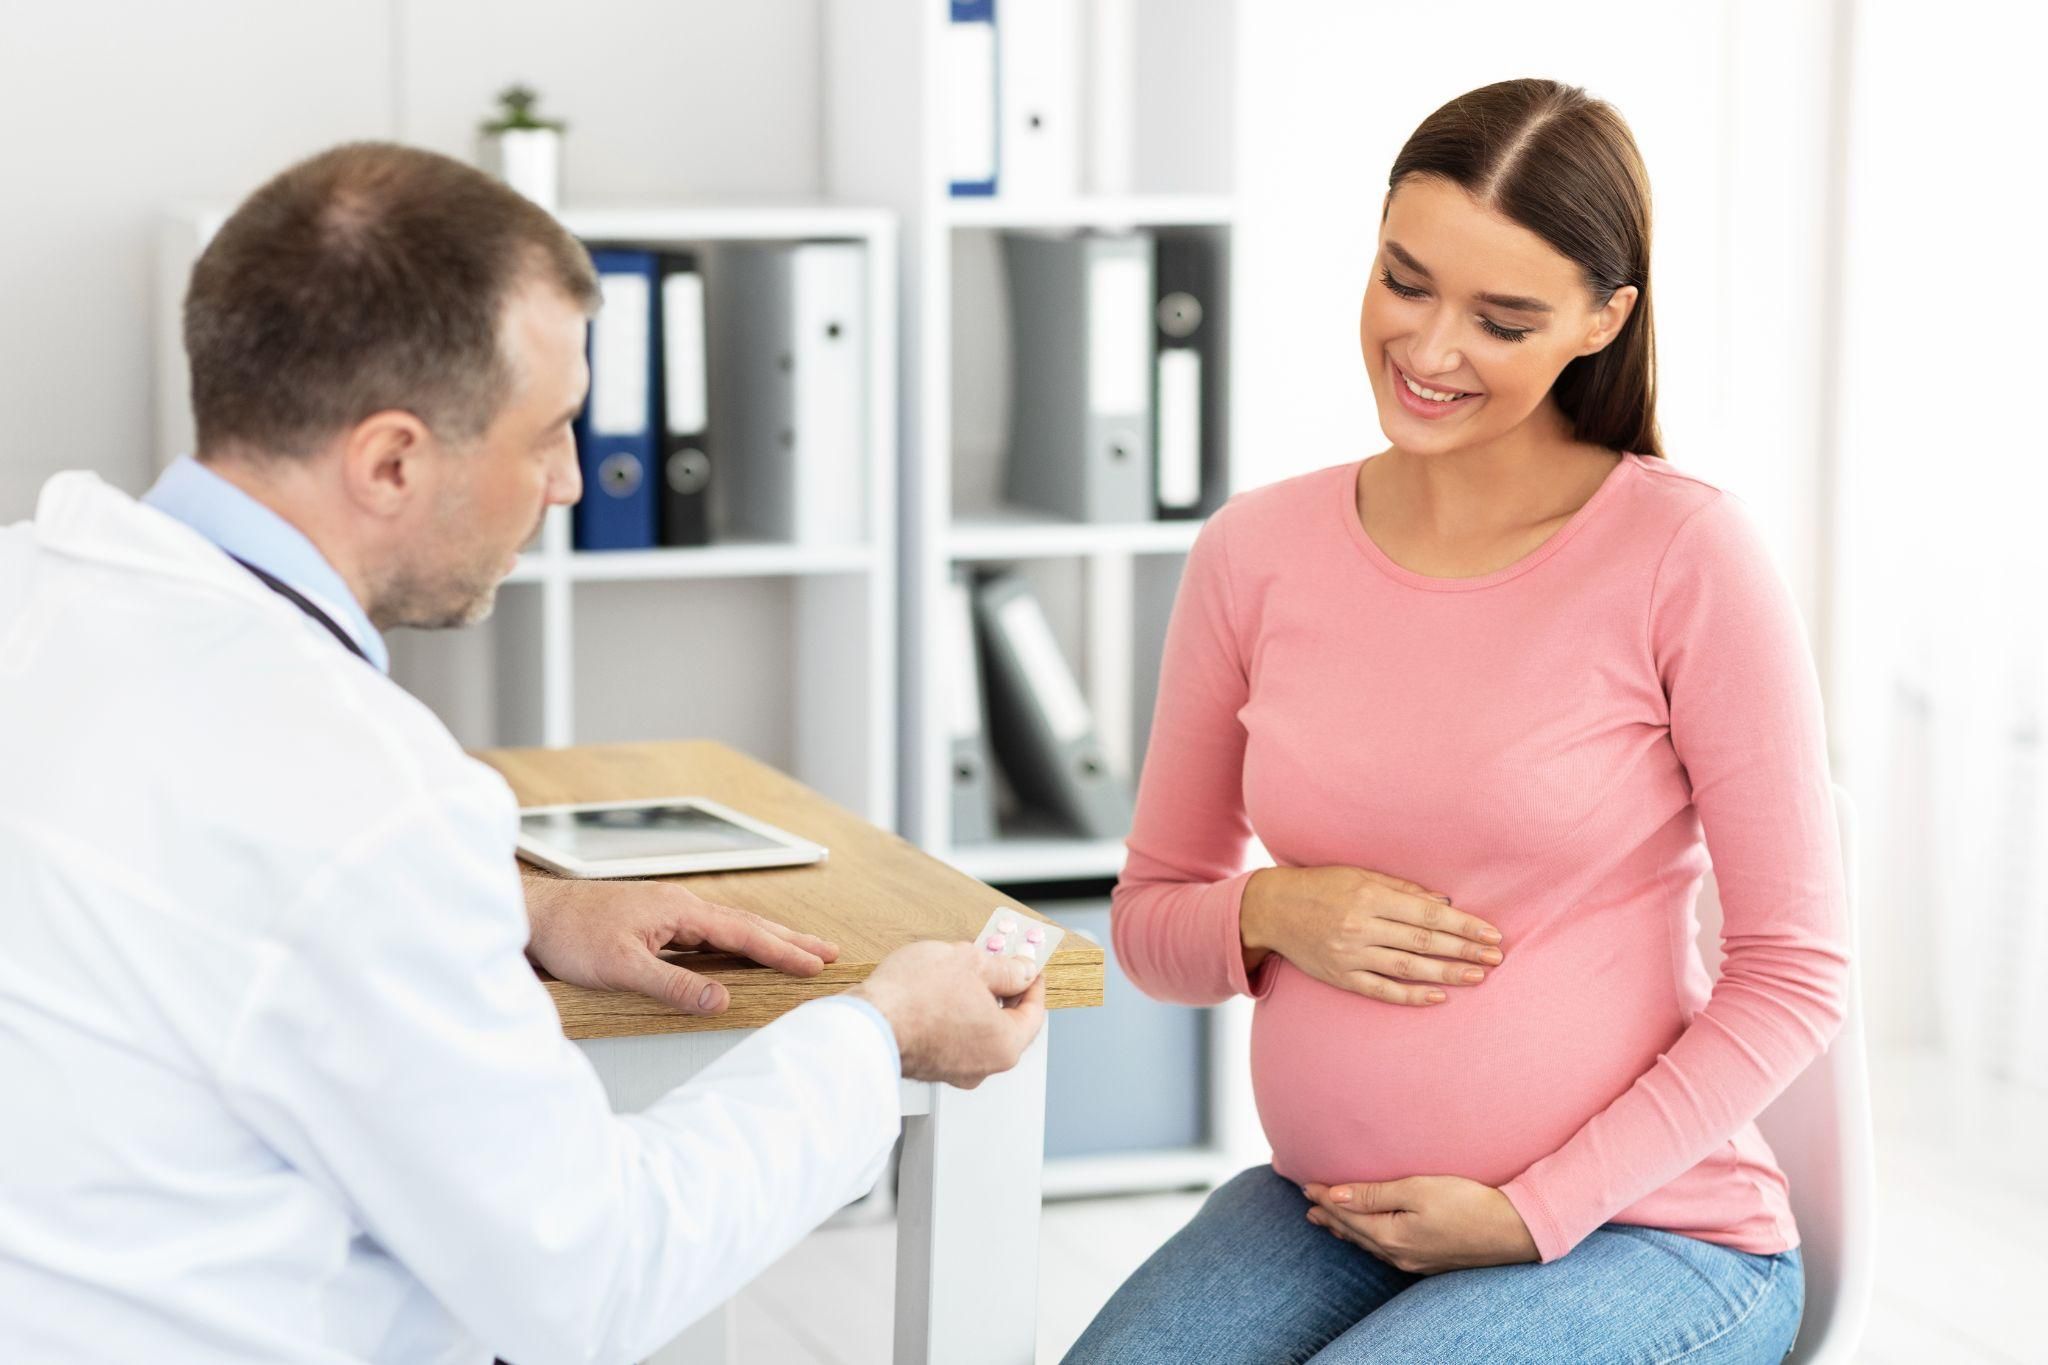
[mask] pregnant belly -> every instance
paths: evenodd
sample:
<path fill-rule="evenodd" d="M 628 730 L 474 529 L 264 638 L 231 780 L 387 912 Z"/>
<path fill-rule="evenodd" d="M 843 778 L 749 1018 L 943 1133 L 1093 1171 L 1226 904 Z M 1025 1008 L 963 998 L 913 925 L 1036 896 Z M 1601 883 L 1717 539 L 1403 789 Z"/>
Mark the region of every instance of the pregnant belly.
<path fill-rule="evenodd" d="M 1447 988 L 1447 1003 L 1422 1008 L 1389 1005 L 1326 985 L 1284 961 L 1276 964 L 1272 990 L 1257 1003 L 1251 1043 L 1255 1100 L 1280 1174 L 1295 1181 L 1339 1182 L 1456 1174 L 1498 1187 L 1559 1146 L 1646 1072 L 1682 1030 L 1668 961 L 1647 935 L 1634 960 L 1607 947 L 1608 959 L 1591 963 L 1567 941 L 1550 948 L 1527 940 L 1478 987 Z"/>

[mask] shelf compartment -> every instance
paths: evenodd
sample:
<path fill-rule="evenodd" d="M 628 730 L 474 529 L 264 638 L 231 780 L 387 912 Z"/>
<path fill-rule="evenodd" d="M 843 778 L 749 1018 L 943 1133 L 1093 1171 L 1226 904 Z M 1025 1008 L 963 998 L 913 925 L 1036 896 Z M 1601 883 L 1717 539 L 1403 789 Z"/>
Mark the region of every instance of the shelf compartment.
<path fill-rule="evenodd" d="M 687 737 L 717 739 L 756 756 L 874 823 L 886 823 L 893 810 L 893 788 L 875 778 L 894 759 L 887 728 L 888 688 L 886 602 L 871 575 L 851 574 L 727 578 L 680 590 L 636 579 L 585 580 L 572 589 L 575 647 L 570 653 L 570 728 L 579 744 Z"/>

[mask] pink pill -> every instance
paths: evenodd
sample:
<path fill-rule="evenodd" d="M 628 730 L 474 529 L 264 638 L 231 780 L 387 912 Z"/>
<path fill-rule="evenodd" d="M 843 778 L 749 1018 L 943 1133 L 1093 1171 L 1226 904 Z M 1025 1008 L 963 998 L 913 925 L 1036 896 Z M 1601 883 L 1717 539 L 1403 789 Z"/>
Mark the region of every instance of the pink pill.
<path fill-rule="evenodd" d="M 991 936 L 986 943 L 986 950 L 990 952 L 1001 952 L 1006 946 L 1005 936 L 999 933 Z"/>
<path fill-rule="evenodd" d="M 1026 930 L 1025 941 L 1033 946 L 1043 943 L 1044 935 L 1042 928 L 1034 926 Z"/>

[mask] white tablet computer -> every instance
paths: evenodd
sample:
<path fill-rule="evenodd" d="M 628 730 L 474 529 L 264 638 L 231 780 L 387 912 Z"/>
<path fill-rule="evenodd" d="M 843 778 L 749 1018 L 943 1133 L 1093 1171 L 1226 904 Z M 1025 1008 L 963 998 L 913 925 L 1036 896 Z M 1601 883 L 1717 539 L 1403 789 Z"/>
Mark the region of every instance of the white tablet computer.
<path fill-rule="evenodd" d="M 530 862 L 574 878 L 641 877 L 788 866 L 820 862 L 828 856 L 826 848 L 701 797 L 673 797 L 524 808 L 521 812 L 517 852 Z"/>

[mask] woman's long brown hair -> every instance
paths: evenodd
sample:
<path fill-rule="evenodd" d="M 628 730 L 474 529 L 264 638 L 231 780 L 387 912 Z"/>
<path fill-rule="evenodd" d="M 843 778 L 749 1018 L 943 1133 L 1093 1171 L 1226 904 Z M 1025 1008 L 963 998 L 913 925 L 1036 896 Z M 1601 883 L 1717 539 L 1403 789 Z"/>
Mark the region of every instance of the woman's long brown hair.
<path fill-rule="evenodd" d="M 1655 408 L 1655 357 L 1649 272 L 1651 209 L 1648 175 L 1629 128 L 1615 109 L 1578 88 L 1543 79 L 1518 79 L 1488 85 L 1454 99 L 1430 115 L 1404 144 L 1389 174 L 1389 192 L 1413 176 L 1435 176 L 1460 186 L 1481 205 L 1529 229 L 1578 265 L 1597 306 L 1624 285 L 1635 285 L 1640 295 L 1620 333 L 1601 352 L 1569 361 L 1551 391 L 1581 441 L 1662 458 Z"/>

